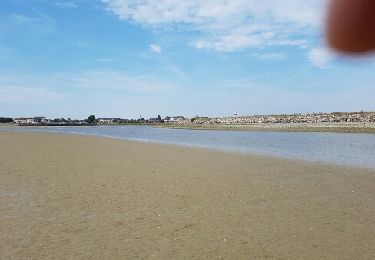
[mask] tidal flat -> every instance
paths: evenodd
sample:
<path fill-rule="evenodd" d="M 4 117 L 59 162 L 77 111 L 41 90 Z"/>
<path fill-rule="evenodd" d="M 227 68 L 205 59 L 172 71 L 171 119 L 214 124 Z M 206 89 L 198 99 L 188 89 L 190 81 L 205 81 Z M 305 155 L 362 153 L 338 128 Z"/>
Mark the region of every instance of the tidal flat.
<path fill-rule="evenodd" d="M 254 259 L 373 259 L 375 255 L 375 170 L 349 166 L 341 166 L 256 155 L 242 154 L 198 148 L 122 140 L 91 136 L 44 133 L 22 133 L 0 132 L 0 246 L 3 258 L 60 259 L 127 259 L 131 258 L 182 259 L 201 258 Z"/>

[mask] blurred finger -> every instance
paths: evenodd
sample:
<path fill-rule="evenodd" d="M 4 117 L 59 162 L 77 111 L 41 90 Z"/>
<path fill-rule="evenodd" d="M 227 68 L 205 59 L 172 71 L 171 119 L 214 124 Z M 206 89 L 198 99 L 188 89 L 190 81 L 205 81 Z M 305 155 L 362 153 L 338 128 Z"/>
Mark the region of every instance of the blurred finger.
<path fill-rule="evenodd" d="M 354 54 L 370 52 L 375 50 L 375 0 L 331 0 L 329 6 L 327 20 L 327 29 L 326 27 L 328 45 L 340 52 Z"/>

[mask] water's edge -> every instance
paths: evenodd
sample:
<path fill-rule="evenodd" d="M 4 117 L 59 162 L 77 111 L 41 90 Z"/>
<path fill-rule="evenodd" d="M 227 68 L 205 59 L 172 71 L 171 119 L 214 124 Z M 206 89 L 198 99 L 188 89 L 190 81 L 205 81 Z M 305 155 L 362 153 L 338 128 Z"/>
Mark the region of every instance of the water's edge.
<path fill-rule="evenodd" d="M 279 158 L 292 159 L 336 165 L 352 166 L 370 169 L 375 169 L 375 136 L 371 134 L 316 133 L 267 132 L 255 131 L 250 132 L 201 130 L 196 130 L 168 129 L 138 126 L 110 127 L 112 126 L 97 126 L 95 127 L 71 127 L 67 128 L 49 127 L 7 128 L 0 128 L 0 131 L 15 132 L 42 132 L 99 136 L 109 138 L 121 139 L 133 141 L 148 142 L 163 144 L 168 144 L 210 149 L 244 154 L 263 155 Z"/>

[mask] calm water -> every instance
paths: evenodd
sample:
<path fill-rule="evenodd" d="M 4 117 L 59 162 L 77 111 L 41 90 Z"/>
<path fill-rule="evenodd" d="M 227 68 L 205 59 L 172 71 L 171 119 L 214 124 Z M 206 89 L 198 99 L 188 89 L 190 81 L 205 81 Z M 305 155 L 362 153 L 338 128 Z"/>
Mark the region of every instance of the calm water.
<path fill-rule="evenodd" d="M 230 151 L 271 155 L 281 157 L 307 160 L 366 167 L 371 168 L 375 168 L 375 134 L 351 134 L 329 133 L 317 133 L 303 132 L 299 133 L 291 132 L 253 132 L 198 130 L 188 130 L 156 128 L 144 126 L 97 126 L 95 127 L 51 127 L 39 128 L 35 127 L 13 128 L 0 128 L 0 131 L 33 131 L 96 135 L 108 137 L 142 141 L 184 145 L 189 146 L 211 148 Z"/>

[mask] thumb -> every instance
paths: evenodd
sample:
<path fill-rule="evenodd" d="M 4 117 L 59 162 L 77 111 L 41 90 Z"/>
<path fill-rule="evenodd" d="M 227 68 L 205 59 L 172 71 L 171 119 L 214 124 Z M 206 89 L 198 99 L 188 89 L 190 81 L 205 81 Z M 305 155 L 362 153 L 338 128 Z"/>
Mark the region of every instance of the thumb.
<path fill-rule="evenodd" d="M 375 0 L 331 0 L 328 9 L 327 24 L 326 31 L 328 44 L 333 48 L 340 52 L 352 54 L 357 54 L 375 51 Z"/>

